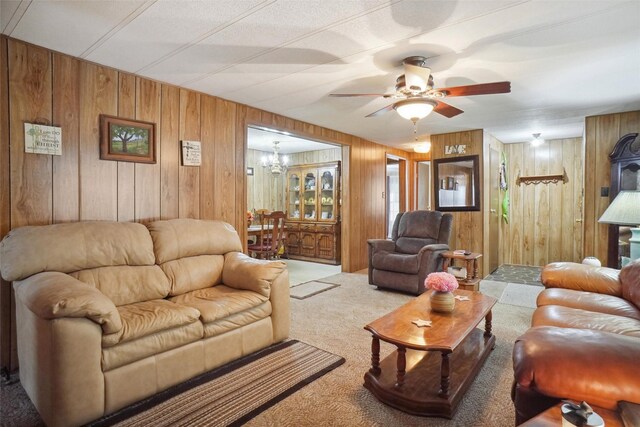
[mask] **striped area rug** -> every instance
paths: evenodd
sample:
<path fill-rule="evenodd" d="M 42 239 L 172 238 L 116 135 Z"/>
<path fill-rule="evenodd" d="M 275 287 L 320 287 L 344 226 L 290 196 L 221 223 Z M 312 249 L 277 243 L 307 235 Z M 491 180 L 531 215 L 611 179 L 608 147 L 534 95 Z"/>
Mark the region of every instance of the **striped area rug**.
<path fill-rule="evenodd" d="M 276 403 L 345 362 L 344 358 L 338 356 L 296 340 L 278 344 L 193 379 L 95 422 L 91 426 L 110 426 L 129 427 L 156 426 L 236 426 L 244 423 Z"/>

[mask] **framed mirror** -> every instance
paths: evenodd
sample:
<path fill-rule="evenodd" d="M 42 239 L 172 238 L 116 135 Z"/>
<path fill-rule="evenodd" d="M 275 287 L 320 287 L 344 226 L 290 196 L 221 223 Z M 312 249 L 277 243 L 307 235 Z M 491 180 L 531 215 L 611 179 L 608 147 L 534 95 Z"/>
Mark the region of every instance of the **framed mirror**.
<path fill-rule="evenodd" d="M 435 210 L 442 211 L 480 211 L 480 190 L 479 159 L 478 155 L 451 158 L 437 159 L 433 161 L 434 169 L 434 180 L 433 184 L 435 200 Z"/>

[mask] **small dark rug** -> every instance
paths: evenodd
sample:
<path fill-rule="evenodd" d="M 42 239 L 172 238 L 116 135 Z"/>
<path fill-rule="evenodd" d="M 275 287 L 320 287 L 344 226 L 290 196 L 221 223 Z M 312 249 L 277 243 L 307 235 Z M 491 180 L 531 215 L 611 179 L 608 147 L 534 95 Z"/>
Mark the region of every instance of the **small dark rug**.
<path fill-rule="evenodd" d="M 296 340 L 292 340 L 275 345 L 192 379 L 94 422 L 88 425 L 92 427 L 105 426 L 239 426 L 311 382 L 344 363 L 346 359 Z"/>
<path fill-rule="evenodd" d="M 512 283 L 524 284 L 538 286 L 542 286 L 540 278 L 542 267 L 534 266 L 503 264 L 490 274 L 483 279 L 489 280 Z"/>

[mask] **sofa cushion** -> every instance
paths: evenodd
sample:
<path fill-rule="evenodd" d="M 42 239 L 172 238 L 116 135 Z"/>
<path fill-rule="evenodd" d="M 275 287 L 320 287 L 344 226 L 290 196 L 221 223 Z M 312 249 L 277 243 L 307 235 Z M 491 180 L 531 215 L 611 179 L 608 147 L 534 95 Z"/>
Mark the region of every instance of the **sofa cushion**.
<path fill-rule="evenodd" d="M 541 280 L 546 288 L 561 288 L 592 292 L 617 296 L 621 296 L 622 292 L 619 277 L 620 271 L 618 270 L 606 267 L 599 267 L 569 262 L 556 262 L 546 265 L 543 269 L 541 275 Z"/>
<path fill-rule="evenodd" d="M 171 289 L 168 295 L 175 296 L 199 289 L 208 288 L 221 283 L 224 259 L 224 255 L 202 255 L 178 259 L 166 262 L 160 265 L 162 270 L 169 280 Z"/>
<path fill-rule="evenodd" d="M 151 222 L 148 226 L 152 239 L 157 263 L 160 264 L 177 259 L 201 255 L 222 255 L 228 252 L 242 252 L 242 246 L 237 232 L 230 224 L 220 221 L 211 221 L 191 219 L 174 219 L 170 220 Z"/>
<path fill-rule="evenodd" d="M 620 272 L 620 280 L 622 288 L 622 293 L 624 299 L 632 303 L 638 308 L 640 308 L 640 259 L 638 259 L 625 266 Z"/>
<path fill-rule="evenodd" d="M 16 281 L 37 273 L 47 271 L 56 271 L 65 273 L 106 266 L 131 265 L 154 265 L 153 241 L 144 225 L 136 223 L 123 223 L 104 221 L 91 221 L 40 226 L 21 227 L 10 231 L 0 244 L 0 270 L 4 279 L 8 281 Z"/>
<path fill-rule="evenodd" d="M 169 283 L 166 276 L 159 267 L 155 266 L 124 266 L 102 267 L 78 271 L 69 274 L 73 277 L 98 289 L 118 306 L 157 299 L 161 299 L 167 296 L 169 291 Z"/>
<path fill-rule="evenodd" d="M 640 338 L 640 321 L 635 319 L 609 314 L 600 313 L 574 308 L 552 305 L 554 306 L 543 306 L 536 309 L 532 318 L 532 326 L 554 326 L 564 328 L 589 329 L 636 337 Z"/>
<path fill-rule="evenodd" d="M 116 333 L 104 335 L 102 341 L 104 347 L 109 347 L 124 342 L 130 341 L 162 331 L 167 330 L 197 322 L 199 320 L 200 314 L 198 310 L 194 308 L 182 305 L 163 299 L 160 299 L 121 306 L 118 309 L 123 326 L 121 330 Z"/>
<path fill-rule="evenodd" d="M 640 310 L 629 302 L 621 298 L 609 295 L 558 288 L 549 288 L 540 293 L 537 299 L 537 306 L 557 305 L 566 307 L 575 308 L 601 313 L 616 315 L 640 320 Z"/>
<path fill-rule="evenodd" d="M 202 339 L 203 335 L 203 326 L 201 322 L 195 320 L 195 322 L 167 329 L 144 336 L 130 341 L 122 342 L 114 346 L 102 348 L 102 368 L 104 372 L 113 369 L 132 363 L 136 361 L 168 351 Z"/>
<path fill-rule="evenodd" d="M 204 326 L 204 337 L 210 337 L 246 325 L 267 317 L 271 314 L 271 306 L 267 297 L 255 292 L 231 288 L 223 284 L 212 288 L 201 289 L 170 298 L 170 300 L 181 305 L 192 307 L 200 312 L 200 318 Z"/>
<path fill-rule="evenodd" d="M 379 251 L 374 254 L 372 260 L 373 268 L 380 270 L 392 271 L 409 274 L 417 274 L 419 269 L 418 255 L 412 254 L 407 254 Z"/>

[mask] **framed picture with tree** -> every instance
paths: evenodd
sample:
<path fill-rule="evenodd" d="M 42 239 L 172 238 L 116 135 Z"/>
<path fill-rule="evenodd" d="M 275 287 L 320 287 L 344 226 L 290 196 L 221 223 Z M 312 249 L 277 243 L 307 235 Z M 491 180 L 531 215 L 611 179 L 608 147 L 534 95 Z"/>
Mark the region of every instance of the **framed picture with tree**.
<path fill-rule="evenodd" d="M 155 123 L 126 119 L 105 115 L 100 115 L 100 159 L 122 161 L 156 164 L 156 158 Z"/>

